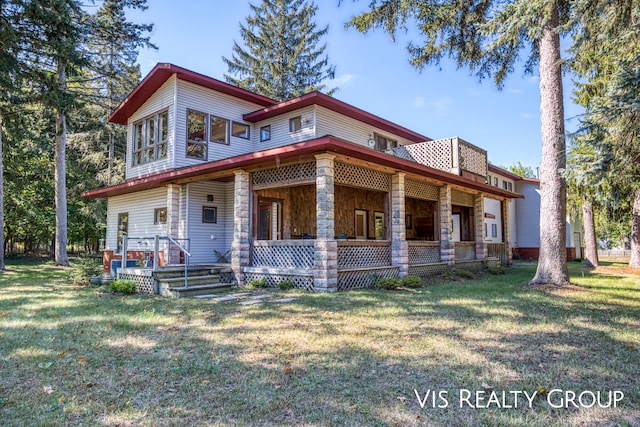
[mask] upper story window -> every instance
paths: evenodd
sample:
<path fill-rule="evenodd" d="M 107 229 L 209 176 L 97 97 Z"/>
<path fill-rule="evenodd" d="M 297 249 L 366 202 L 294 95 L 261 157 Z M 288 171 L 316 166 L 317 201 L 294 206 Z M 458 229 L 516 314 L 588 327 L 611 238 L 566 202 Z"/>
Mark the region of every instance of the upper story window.
<path fill-rule="evenodd" d="M 202 159 L 206 159 L 207 155 L 206 123 L 207 115 L 204 113 L 192 110 L 187 110 L 187 140 L 186 153 L 187 157 Z"/>
<path fill-rule="evenodd" d="M 376 144 L 375 146 L 376 150 L 381 151 L 385 151 L 389 150 L 398 146 L 398 142 L 396 140 L 392 140 L 386 137 L 376 134 L 374 139 L 375 139 Z"/>
<path fill-rule="evenodd" d="M 292 118 L 289 120 L 289 130 L 291 133 L 300 131 L 302 128 L 302 118 L 301 116 L 297 116 Z"/>
<path fill-rule="evenodd" d="M 229 120 L 222 118 L 216 116 L 210 115 L 210 141 L 223 144 L 229 144 L 228 132 L 229 124 Z"/>
<path fill-rule="evenodd" d="M 242 123 L 237 122 L 233 121 L 235 122 L 232 122 L 232 136 L 245 139 L 250 139 L 250 126 Z"/>
<path fill-rule="evenodd" d="M 510 182 L 508 182 L 508 191 L 513 191 L 513 184 Z"/>
<path fill-rule="evenodd" d="M 493 180 L 493 186 L 498 187 L 498 177 L 494 177 Z"/>
<path fill-rule="evenodd" d="M 168 111 L 162 111 L 133 124 L 133 138 L 132 165 L 134 166 L 155 161 L 167 157 L 168 125 Z"/>
<path fill-rule="evenodd" d="M 267 126 L 262 126 L 260 129 L 260 141 L 262 142 L 267 141 L 271 139 L 271 126 L 269 125 L 265 125 Z"/>

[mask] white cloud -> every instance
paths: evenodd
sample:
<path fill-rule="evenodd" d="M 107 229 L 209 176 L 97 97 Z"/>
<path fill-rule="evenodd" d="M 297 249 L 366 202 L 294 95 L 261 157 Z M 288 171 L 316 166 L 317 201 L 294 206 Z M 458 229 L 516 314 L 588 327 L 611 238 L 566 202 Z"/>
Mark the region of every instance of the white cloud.
<path fill-rule="evenodd" d="M 435 112 L 435 113 L 443 115 L 447 113 L 450 110 L 454 103 L 453 99 L 449 97 L 445 96 L 429 101 L 426 105 L 427 107 Z"/>
<path fill-rule="evenodd" d="M 521 113 L 521 116 L 522 118 L 530 120 L 531 119 L 536 119 L 534 118 L 539 117 L 535 114 L 531 113 Z"/>
<path fill-rule="evenodd" d="M 414 108 L 419 109 L 423 108 L 425 105 L 425 101 L 424 97 L 420 96 L 419 96 L 415 98 L 413 104 Z"/>
<path fill-rule="evenodd" d="M 513 94 L 522 94 L 524 91 L 522 89 L 514 88 L 515 89 L 510 89 L 509 92 Z"/>
<path fill-rule="evenodd" d="M 333 81 L 334 82 L 339 85 L 346 85 L 353 81 L 357 76 L 353 74 L 344 74 L 334 78 Z"/>

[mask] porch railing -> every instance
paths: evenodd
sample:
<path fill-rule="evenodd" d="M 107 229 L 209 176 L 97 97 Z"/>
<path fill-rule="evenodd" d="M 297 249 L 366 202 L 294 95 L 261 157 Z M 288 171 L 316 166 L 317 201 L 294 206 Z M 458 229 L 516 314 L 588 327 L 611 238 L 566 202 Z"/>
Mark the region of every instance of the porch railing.
<path fill-rule="evenodd" d="M 464 261 L 475 260 L 476 256 L 475 246 L 475 242 L 455 242 L 455 260 Z"/>
<path fill-rule="evenodd" d="M 338 270 L 343 269 L 365 267 L 391 266 L 391 242 L 387 240 L 373 241 L 338 240 Z"/>
<path fill-rule="evenodd" d="M 436 241 L 408 241 L 408 259 L 409 265 L 416 265 L 436 263 L 441 262 L 440 247 L 440 242 Z"/>
<path fill-rule="evenodd" d="M 487 257 L 498 258 L 502 266 L 506 266 L 508 263 L 508 257 L 506 252 L 504 243 L 499 242 L 497 243 L 487 243 Z"/>
<path fill-rule="evenodd" d="M 315 251 L 314 246 L 314 240 L 269 240 L 267 241 L 253 241 L 251 249 L 251 266 L 258 267 L 263 266 L 283 268 L 301 268 L 312 269 L 314 266 Z"/>

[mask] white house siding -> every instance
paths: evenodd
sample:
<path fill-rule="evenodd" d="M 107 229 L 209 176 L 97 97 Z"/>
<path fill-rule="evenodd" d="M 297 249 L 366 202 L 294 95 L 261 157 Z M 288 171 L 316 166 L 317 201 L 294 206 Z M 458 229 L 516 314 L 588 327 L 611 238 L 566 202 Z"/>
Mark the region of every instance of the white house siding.
<path fill-rule="evenodd" d="M 485 235 L 485 241 L 495 243 L 502 242 L 502 218 L 501 201 L 494 199 L 484 197 L 484 209 L 486 214 L 493 215 L 495 218 L 488 218 L 485 214 L 484 219 L 485 229 L 482 234 Z M 492 225 L 495 225 L 497 235 L 493 238 L 492 229 Z"/>
<path fill-rule="evenodd" d="M 316 132 L 316 119 L 314 106 L 310 106 L 298 110 L 258 122 L 254 126 L 252 137 L 255 141 L 255 151 L 260 151 L 271 148 L 279 147 L 307 140 L 311 140 L 321 135 Z M 293 133 L 289 132 L 289 120 L 301 115 L 302 127 L 300 131 Z M 271 125 L 271 139 L 266 141 L 260 141 L 260 128 L 267 125 Z"/>
<path fill-rule="evenodd" d="M 203 181 L 189 184 L 187 192 L 187 235 L 190 239 L 190 247 L 192 255 L 190 262 L 195 263 L 217 262 L 216 250 L 223 254 L 230 249 L 230 244 L 227 240 L 228 224 L 233 222 L 233 203 L 230 207 L 231 211 L 227 209 L 228 192 L 229 184 L 213 181 Z M 217 208 L 217 220 L 215 224 L 202 222 L 202 214 L 204 206 Z M 213 196 L 213 201 L 207 201 L 207 195 Z"/>
<path fill-rule="evenodd" d="M 172 76 L 128 119 L 126 162 L 126 179 L 134 178 L 140 176 L 165 170 L 173 167 L 175 112 L 174 106 L 176 82 L 176 77 Z M 165 159 L 139 165 L 132 166 L 133 128 L 134 123 L 151 115 L 167 109 L 168 109 L 168 125 L 169 129 L 167 147 L 167 155 Z"/>
<path fill-rule="evenodd" d="M 358 145 L 367 146 L 368 140 L 372 138 L 374 133 L 398 141 L 399 145 L 405 145 L 413 142 L 402 138 L 393 134 L 330 110 L 319 106 L 316 109 L 316 135 L 320 137 L 327 135 L 331 135 Z"/>
<path fill-rule="evenodd" d="M 181 167 L 199 164 L 208 161 L 213 161 L 231 157 L 255 151 L 255 141 L 259 141 L 259 129 L 243 120 L 244 114 L 258 110 L 261 106 L 178 79 L 177 90 L 175 138 L 176 142 L 175 151 L 175 167 Z M 229 136 L 229 145 L 208 142 L 207 151 L 207 159 L 201 160 L 186 157 L 186 116 L 189 109 L 213 115 L 233 121 L 247 124 L 251 126 L 251 140 Z"/>
<path fill-rule="evenodd" d="M 525 181 L 518 181 L 516 185 L 516 191 L 524 196 L 524 199 L 516 199 L 517 223 L 517 247 L 526 248 L 538 248 L 540 231 L 539 225 L 540 219 L 540 191 L 538 183 Z"/>
<path fill-rule="evenodd" d="M 108 200 L 108 204 L 106 234 L 106 249 L 115 251 L 117 247 L 117 230 L 118 214 L 123 213 L 128 213 L 128 235 L 132 237 L 152 237 L 156 235 L 166 235 L 166 224 L 154 224 L 154 211 L 158 208 L 162 208 L 167 206 L 166 188 L 161 188 L 111 197 Z M 143 244 L 138 244 L 136 240 L 130 240 L 127 247 L 131 250 L 152 250 L 154 245 L 154 241 L 148 241 L 148 247 Z"/>
<path fill-rule="evenodd" d="M 516 199 L 512 199 L 507 203 L 509 203 L 508 207 L 509 215 L 509 242 L 511 247 L 518 247 L 517 219 L 517 214 Z"/>

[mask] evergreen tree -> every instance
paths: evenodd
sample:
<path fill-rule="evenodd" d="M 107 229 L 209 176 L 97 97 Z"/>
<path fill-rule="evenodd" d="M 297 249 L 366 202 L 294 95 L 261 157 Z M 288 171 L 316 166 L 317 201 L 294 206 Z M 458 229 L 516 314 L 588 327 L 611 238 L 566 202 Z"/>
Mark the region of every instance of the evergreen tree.
<path fill-rule="evenodd" d="M 315 90 L 325 90 L 324 81 L 335 78 L 335 66 L 329 65 L 328 56 L 324 54 L 327 45 L 318 46 L 321 39 L 328 31 L 328 26 L 318 30 L 313 19 L 318 7 L 312 1 L 302 0 L 262 0 L 259 6 L 251 5 L 252 15 L 247 18 L 246 25 L 240 24 L 240 33 L 246 47 L 242 47 L 234 41 L 232 58 L 222 57 L 228 67 L 228 74 L 224 74 L 227 82 L 279 101 L 290 99 Z M 328 92 L 333 93 L 335 88 Z"/>
<path fill-rule="evenodd" d="M 537 271 L 530 284 L 551 283 L 561 285 L 569 283 L 566 262 L 566 183 L 560 171 L 565 170 L 566 157 L 562 81 L 560 35 L 580 34 L 586 27 L 584 23 L 612 18 L 603 14 L 603 7 L 611 3 L 628 4 L 626 0 L 610 2 L 606 0 L 586 1 L 551 0 L 542 2 L 518 0 L 504 2 L 493 0 L 373 0 L 368 11 L 352 19 L 348 24 L 362 32 L 381 27 L 393 36 L 399 28 L 406 28 L 410 22 L 415 22 L 423 39 L 419 44 L 408 44 L 412 65 L 419 68 L 438 63 L 445 55 L 454 58 L 459 66 L 466 66 L 476 71 L 479 77 L 493 77 L 498 87 L 502 87 L 504 80 L 524 54 L 528 54 L 525 64 L 526 71 L 533 71 L 537 64 L 540 80 L 542 136 L 541 191 L 541 211 L 545 218 L 540 224 L 540 253 Z M 627 25 L 630 16 L 615 12 L 620 24 Z"/>

